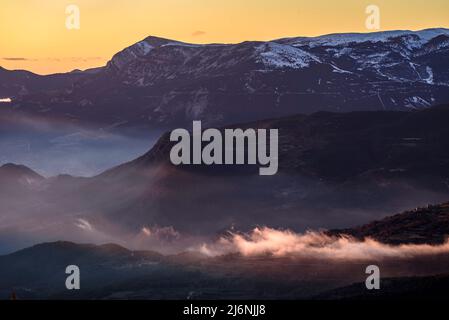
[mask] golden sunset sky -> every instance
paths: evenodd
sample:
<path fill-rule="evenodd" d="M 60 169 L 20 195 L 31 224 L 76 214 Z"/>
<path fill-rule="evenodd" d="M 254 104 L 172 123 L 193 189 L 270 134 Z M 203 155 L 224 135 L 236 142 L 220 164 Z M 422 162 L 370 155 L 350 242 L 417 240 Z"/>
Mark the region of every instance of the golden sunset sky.
<path fill-rule="evenodd" d="M 366 14 L 365 10 L 368 5 L 373 4 L 380 6 L 381 20 L 381 30 L 406 29 L 416 30 L 437 27 L 449 27 L 449 0 L 443 0 L 331 0 L 183 0 L 0 0 L 0 66 L 10 69 L 25 69 L 41 74 L 69 71 L 104 65 L 116 52 L 150 35 L 196 43 L 233 43 L 249 40 L 266 40 L 294 36 L 309 36 L 341 32 L 370 32 L 365 27 Z M 70 4 L 79 5 L 81 17 L 81 30 L 68 30 L 65 26 L 66 16 L 65 7 Z"/>

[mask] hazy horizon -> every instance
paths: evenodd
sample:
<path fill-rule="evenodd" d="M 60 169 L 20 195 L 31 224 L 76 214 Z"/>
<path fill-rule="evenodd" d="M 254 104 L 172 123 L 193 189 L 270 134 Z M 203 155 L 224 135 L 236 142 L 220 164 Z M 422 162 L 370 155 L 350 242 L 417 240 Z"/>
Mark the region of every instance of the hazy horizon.
<path fill-rule="evenodd" d="M 349 31 L 345 32 L 328 33 L 316 35 L 300 35 L 283 37 L 275 39 L 262 40 L 256 39 L 248 39 L 236 42 L 221 42 L 223 43 L 215 42 L 211 42 L 205 43 L 192 41 L 184 43 L 193 44 L 203 45 L 218 44 L 236 44 L 248 41 L 273 41 L 278 39 L 287 38 L 298 38 L 302 37 L 307 38 L 312 38 L 336 34 L 367 34 L 385 32 L 406 31 L 417 32 L 426 30 L 437 29 L 444 29 L 449 30 L 449 25 L 446 27 L 433 27 L 422 29 L 395 29 L 378 31 L 358 32 L 353 32 Z M 82 71 L 104 67 L 105 67 L 107 63 L 113 57 L 112 55 L 109 59 L 105 60 L 103 64 L 90 66 L 84 68 L 80 67 L 76 67 L 70 70 L 45 73 L 37 72 L 30 69 L 19 68 L 13 69 L 6 68 L 5 65 L 0 64 L 0 68 L 1 67 L 9 71 L 28 71 L 41 76 L 72 72 L 77 70 Z M 121 49 L 124 49 L 149 37 L 159 38 L 176 41 L 185 42 L 178 39 L 170 38 L 164 36 L 158 35 L 149 35 L 142 39 L 137 39 L 133 42 Z M 4 57 L 0 60 L 7 61 L 14 61 L 18 63 L 28 60 L 25 58 L 6 58 Z M 77 60 L 77 57 L 72 59 Z M 121 52 L 120 50 L 115 53 Z"/>
<path fill-rule="evenodd" d="M 8 69 L 18 69 L 29 70 L 38 74 L 49 74 L 102 66 L 116 53 L 126 47 L 150 35 L 192 43 L 237 43 L 247 40 L 264 41 L 286 37 L 303 36 L 314 36 L 335 33 L 399 30 L 419 30 L 437 27 L 449 28 L 449 2 L 440 0 L 416 1 L 411 5 L 404 0 L 389 1 L 383 0 L 375 2 L 381 13 L 381 24 L 378 30 L 367 30 L 365 24 L 368 3 L 352 0 L 337 3 L 332 1 L 324 0 L 312 2 L 286 0 L 282 3 L 272 0 L 239 2 L 234 0 L 224 3 L 214 3 L 202 0 L 188 3 L 179 0 L 167 1 L 134 1 L 132 7 L 122 0 L 111 1 L 97 0 L 93 1 L 79 0 L 74 3 L 67 1 L 47 1 L 44 5 L 34 0 L 18 1 L 4 0 L 0 13 L 0 35 L 3 41 L 0 65 Z M 69 30 L 65 27 L 66 7 L 73 4 L 78 5 L 80 12 L 80 30 Z"/>

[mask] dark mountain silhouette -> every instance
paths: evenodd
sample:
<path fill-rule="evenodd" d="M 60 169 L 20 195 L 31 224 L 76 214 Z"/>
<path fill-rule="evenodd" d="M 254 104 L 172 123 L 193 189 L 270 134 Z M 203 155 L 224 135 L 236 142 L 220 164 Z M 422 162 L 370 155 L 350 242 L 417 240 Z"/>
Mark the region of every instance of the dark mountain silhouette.
<path fill-rule="evenodd" d="M 0 167 L 0 175 L 3 181 L 6 179 L 15 180 L 20 180 L 26 178 L 37 180 L 41 180 L 44 178 L 26 166 L 9 163 L 4 165 Z"/>
<path fill-rule="evenodd" d="M 169 154 L 172 144 L 165 134 L 146 155 L 91 178 L 78 178 L 67 176 L 45 179 L 29 198 L 20 193 L 8 196 L 0 205 L 0 209 L 15 219 L 10 225 L 20 227 L 23 222 L 17 217 L 33 217 L 50 234 L 63 232 L 54 225 L 54 216 L 69 230 L 65 233 L 85 237 L 124 236 L 126 241 L 146 239 L 163 242 L 166 249 L 176 245 L 178 237 L 211 237 L 233 226 L 239 230 L 246 231 L 258 224 L 276 227 L 286 227 L 299 231 L 322 228 L 332 229 L 360 225 L 384 217 L 392 211 L 402 211 L 408 208 L 447 201 L 449 154 L 448 126 L 449 109 L 447 105 L 414 112 L 368 112 L 334 113 L 322 112 L 310 115 L 299 115 L 238 125 L 242 128 L 279 128 L 279 174 L 270 177 L 258 176 L 258 166 L 174 166 L 170 163 Z M 145 226 L 157 228 L 150 238 L 142 233 Z M 30 227 L 20 230 L 35 230 Z M 40 235 L 41 240 L 48 235 Z"/>
<path fill-rule="evenodd" d="M 258 177 L 256 166 L 241 166 L 236 168 L 228 166 L 172 166 L 169 160 L 170 143 L 166 134 L 147 154 L 136 160 L 113 169 L 93 179 L 99 185 L 113 185 L 128 186 L 122 196 L 129 195 L 132 199 L 127 207 L 128 212 L 139 212 L 140 218 L 150 214 L 159 222 L 186 228 L 191 222 L 197 226 L 199 222 L 209 222 L 211 213 L 216 221 L 223 219 L 223 224 L 251 225 L 276 223 L 277 218 L 290 222 L 289 226 L 302 219 L 300 212 L 315 212 L 308 222 L 315 220 L 320 212 L 332 212 L 336 207 L 342 210 L 340 219 L 350 223 L 349 219 L 361 219 L 350 214 L 357 208 L 382 212 L 392 206 L 398 209 L 406 203 L 409 208 L 416 199 L 415 205 L 445 200 L 447 196 L 448 167 L 449 163 L 447 122 L 449 118 L 449 107 L 441 107 L 415 113 L 397 112 L 357 112 L 345 114 L 319 113 L 308 116 L 300 115 L 242 125 L 238 127 L 279 128 L 280 136 L 280 171 L 275 177 Z M 117 212 L 112 215 L 119 220 L 131 218 Z M 138 198 L 130 194 L 140 189 Z M 327 223 L 334 220 L 329 217 Z"/>
<path fill-rule="evenodd" d="M 308 291 L 315 292 L 320 291 L 305 281 L 290 281 L 264 278 L 238 272 L 233 274 L 226 273 L 222 260 L 215 262 L 203 256 L 197 257 L 189 253 L 172 256 L 164 256 L 148 251 L 131 251 L 112 244 L 99 246 L 78 244 L 67 242 L 56 242 L 37 245 L 5 256 L 0 256 L 0 270 L 4 276 L 0 280 L 0 298 L 7 298 L 13 289 L 19 299 L 182 299 L 214 299 L 226 298 L 235 299 L 289 297 L 304 296 Z M 70 291 L 65 288 L 65 270 L 68 265 L 77 265 L 80 270 L 80 291 Z"/>
<path fill-rule="evenodd" d="M 64 296 L 78 298 L 94 293 L 90 292 L 99 287 L 105 287 L 115 282 L 119 283 L 142 275 L 143 267 L 148 266 L 145 272 L 150 275 L 158 266 L 163 256 L 157 253 L 149 251 L 142 252 L 129 250 L 114 244 L 110 244 L 98 246 L 85 244 L 77 244 L 69 242 L 54 242 L 41 244 L 22 250 L 6 256 L 0 256 L 0 268 L 4 276 L 0 281 L 0 294 L 5 294 L 13 288 L 21 299 L 26 299 L 50 296 L 57 293 L 63 298 Z M 75 265 L 80 268 L 83 288 L 84 293 L 70 292 L 65 288 L 65 280 L 68 275 L 64 272 L 69 265 Z M 170 267 L 166 264 L 167 272 Z"/>
<path fill-rule="evenodd" d="M 22 70 L 8 70 L 0 67 L 0 97 L 3 98 L 5 97 L 16 98 L 27 95 L 32 95 L 44 92 L 58 92 L 70 89 L 74 83 L 79 80 L 85 75 L 90 72 L 75 72 L 55 74 L 43 76 L 44 75 L 38 75 L 28 71 Z"/>

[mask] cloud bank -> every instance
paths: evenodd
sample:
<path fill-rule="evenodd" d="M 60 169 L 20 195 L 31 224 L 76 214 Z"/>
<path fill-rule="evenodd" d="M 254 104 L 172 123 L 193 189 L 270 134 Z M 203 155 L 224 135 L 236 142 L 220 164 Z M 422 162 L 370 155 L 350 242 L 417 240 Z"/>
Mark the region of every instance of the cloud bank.
<path fill-rule="evenodd" d="M 269 255 L 277 257 L 312 258 L 338 260 L 363 260 L 397 258 L 409 258 L 426 255 L 449 253 L 449 241 L 442 245 L 437 246 L 425 244 L 416 245 L 414 244 L 407 244 L 395 246 L 384 244 L 368 238 L 363 241 L 360 241 L 348 236 L 337 237 L 329 236 L 322 232 L 309 231 L 303 234 L 294 232 L 287 230 L 278 230 L 266 227 L 254 228 L 250 233 L 244 234 L 230 233 L 226 236 L 220 238 L 217 242 L 210 244 L 204 244 L 198 249 L 204 254 L 211 256 L 216 256 L 234 253 L 238 253 L 246 257 Z"/>

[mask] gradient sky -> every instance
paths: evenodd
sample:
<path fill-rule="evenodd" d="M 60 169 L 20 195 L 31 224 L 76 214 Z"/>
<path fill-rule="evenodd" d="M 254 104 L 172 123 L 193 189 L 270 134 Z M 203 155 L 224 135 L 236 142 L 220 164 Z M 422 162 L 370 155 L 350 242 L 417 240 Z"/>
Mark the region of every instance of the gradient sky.
<path fill-rule="evenodd" d="M 104 65 L 114 53 L 150 35 L 159 36 L 188 42 L 199 43 L 219 42 L 232 43 L 248 40 L 267 40 L 289 36 L 316 35 L 340 32 L 369 32 L 365 27 L 366 14 L 364 9 L 371 4 L 379 5 L 381 12 L 381 30 L 404 29 L 415 30 L 436 27 L 449 27 L 449 0 L 312 0 L 119 0 L 0 0 L 0 66 L 10 69 L 24 69 L 43 74 L 81 69 Z M 81 30 L 67 30 L 65 26 L 66 15 L 65 9 L 68 4 L 77 4 L 81 12 Z"/>

